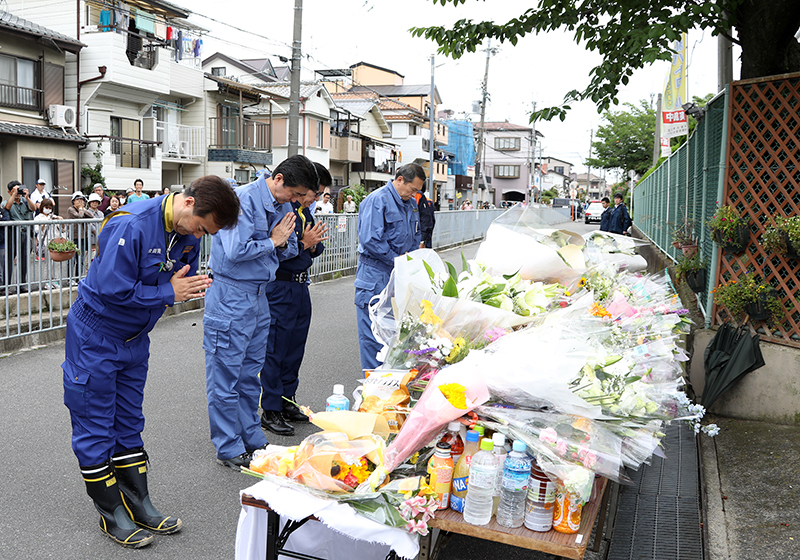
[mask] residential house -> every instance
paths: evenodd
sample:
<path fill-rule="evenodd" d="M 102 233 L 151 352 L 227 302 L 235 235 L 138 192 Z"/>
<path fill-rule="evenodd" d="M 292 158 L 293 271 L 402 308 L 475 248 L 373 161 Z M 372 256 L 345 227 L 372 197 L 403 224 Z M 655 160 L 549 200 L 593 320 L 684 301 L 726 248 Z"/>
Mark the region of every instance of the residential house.
<path fill-rule="evenodd" d="M 449 138 L 447 145 L 443 147 L 443 151 L 453 155 L 448 158 L 448 184 L 441 202 L 442 209 L 455 209 L 464 199 L 473 199 L 473 188 L 475 172 L 475 158 L 474 125 L 470 120 L 446 120 Z"/>
<path fill-rule="evenodd" d="M 430 178 L 430 155 L 434 153 L 433 186 L 428 195 L 431 200 L 440 200 L 439 192 L 447 183 L 447 164 L 441 148 L 449 143 L 446 123 L 434 120 L 434 140 L 432 146 L 429 123 L 430 105 L 432 101 L 435 109 L 441 100 L 436 89 L 431 101 L 430 85 L 404 85 L 404 76 L 396 71 L 364 62 L 360 62 L 345 69 L 317 72 L 324 76 L 326 85 L 334 92 L 346 92 L 372 99 L 378 98 L 385 120 L 391 124 L 391 132 L 386 139 L 397 145 L 397 167 L 409 163 L 417 163 L 423 166 Z"/>
<path fill-rule="evenodd" d="M 569 197 L 571 188 L 574 186 L 573 183 L 574 176 L 572 171 L 573 165 L 566 161 L 551 157 L 543 157 L 537 163 L 539 171 L 542 192 L 555 188 L 561 197 Z"/>
<path fill-rule="evenodd" d="M 133 0 L 103 3 L 91 0 L 79 0 L 75 3 L 54 3 L 50 0 L 8 0 L 10 9 L 31 20 L 84 43 L 86 47 L 78 53 L 65 55 L 67 92 L 66 105 L 77 109 L 76 129 L 91 141 L 81 155 L 81 166 L 101 165 L 107 188 L 111 191 L 123 191 L 137 179 L 144 180 L 145 190 L 156 194 L 164 185 L 185 184 L 190 177 L 199 176 L 205 157 L 205 127 L 195 105 L 203 96 L 203 75 L 199 64 L 202 48 L 201 29 L 188 21 L 189 11 L 172 3 L 160 0 Z"/>
<path fill-rule="evenodd" d="M 79 179 L 79 150 L 86 142 L 75 130 L 75 110 L 67 113 L 65 102 L 66 53 L 77 54 L 84 45 L 70 37 L 7 12 L 0 16 L 0 184 L 3 198 L 7 197 L 6 185 L 12 180 L 21 180 L 32 193 L 38 179 L 44 179 L 48 190 L 57 202 L 56 213 L 64 213 L 69 205 L 68 199 Z"/>
<path fill-rule="evenodd" d="M 373 190 L 384 185 L 394 177 L 395 165 L 399 153 L 398 146 L 387 137 L 391 134 L 391 124 L 385 119 L 377 96 L 366 97 L 362 94 L 342 92 L 331 94 L 337 106 L 331 128 L 330 170 L 334 180 L 334 185 L 350 185 L 361 184 L 366 190 Z"/>
<path fill-rule="evenodd" d="M 477 193 L 481 201 L 490 200 L 499 208 L 504 203 L 525 201 L 531 182 L 531 163 L 532 155 L 531 142 L 532 128 L 503 121 L 501 122 L 484 122 L 484 141 L 482 161 L 489 194 Z"/>
<path fill-rule="evenodd" d="M 237 59 L 221 53 L 216 53 L 204 60 L 202 65 L 208 79 L 231 90 L 242 89 L 261 96 L 260 103 L 254 97 L 242 111 L 243 117 L 269 127 L 269 150 L 271 161 L 267 165 L 277 164 L 288 156 L 289 126 L 288 118 L 291 92 L 288 71 L 286 67 L 274 67 L 268 59 Z M 319 82 L 302 82 L 300 92 L 300 121 L 298 144 L 300 153 L 325 166 L 329 167 L 330 131 L 331 112 L 335 105 L 327 89 Z M 239 110 L 228 103 L 217 103 L 217 118 L 229 119 L 239 114 Z M 249 165 L 245 162 L 232 164 L 241 176 Z M 206 86 L 207 91 L 214 91 L 214 85 Z M 255 164 L 250 166 L 251 176 L 255 171 Z"/>
<path fill-rule="evenodd" d="M 605 196 L 610 196 L 610 190 L 608 187 L 605 179 L 593 174 L 589 174 L 590 178 L 587 185 L 587 173 L 582 174 L 577 174 L 576 179 L 579 187 L 589 200 L 598 200 Z"/>

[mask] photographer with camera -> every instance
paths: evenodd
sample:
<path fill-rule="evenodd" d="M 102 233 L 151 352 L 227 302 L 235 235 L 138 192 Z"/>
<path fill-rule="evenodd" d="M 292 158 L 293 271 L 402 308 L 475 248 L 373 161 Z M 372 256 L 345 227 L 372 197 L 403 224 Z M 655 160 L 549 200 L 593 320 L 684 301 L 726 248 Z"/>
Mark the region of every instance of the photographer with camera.
<path fill-rule="evenodd" d="M 8 272 L 7 285 L 18 284 L 18 293 L 28 292 L 27 281 L 27 270 L 30 253 L 28 241 L 30 234 L 28 225 L 24 227 L 7 228 L 8 232 L 6 247 L 6 268 Z M 3 207 L 9 212 L 10 221 L 21 221 L 32 220 L 36 205 L 30 198 L 30 194 L 27 188 L 18 181 L 13 180 L 8 183 L 9 198 Z M 15 257 L 17 261 L 18 278 L 14 282 L 13 268 Z"/>

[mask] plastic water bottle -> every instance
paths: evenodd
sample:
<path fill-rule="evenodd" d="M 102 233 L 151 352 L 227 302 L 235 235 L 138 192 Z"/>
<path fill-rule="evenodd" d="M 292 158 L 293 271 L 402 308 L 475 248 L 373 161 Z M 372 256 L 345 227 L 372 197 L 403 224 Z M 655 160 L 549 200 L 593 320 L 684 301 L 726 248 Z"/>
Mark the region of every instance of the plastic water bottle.
<path fill-rule="evenodd" d="M 333 394 L 326 400 L 326 412 L 335 411 L 347 411 L 350 407 L 349 399 L 344 394 L 344 386 L 341 384 L 335 384 L 333 388 Z"/>
<path fill-rule="evenodd" d="M 532 461 L 526 452 L 526 445 L 523 441 L 515 440 L 513 444 L 512 451 L 505 460 L 502 482 L 501 498 L 497 513 L 496 520 L 499 525 L 512 528 L 520 527 L 524 522 L 528 482 L 531 472 Z"/>
<path fill-rule="evenodd" d="M 493 506 L 492 511 L 493 515 L 496 515 L 499 505 L 501 493 L 503 472 L 504 472 L 504 465 L 507 454 L 505 447 L 505 436 L 500 433 L 495 433 L 492 437 L 494 446 L 493 449 L 493 453 L 496 459 L 498 467 L 498 470 L 493 491 Z"/>
<path fill-rule="evenodd" d="M 497 468 L 496 457 L 492 454 L 493 444 L 491 440 L 484 438 L 481 442 L 480 451 L 473 456 L 469 472 L 469 482 L 463 516 L 465 522 L 475 525 L 487 525 L 492 518 L 492 497 Z"/>

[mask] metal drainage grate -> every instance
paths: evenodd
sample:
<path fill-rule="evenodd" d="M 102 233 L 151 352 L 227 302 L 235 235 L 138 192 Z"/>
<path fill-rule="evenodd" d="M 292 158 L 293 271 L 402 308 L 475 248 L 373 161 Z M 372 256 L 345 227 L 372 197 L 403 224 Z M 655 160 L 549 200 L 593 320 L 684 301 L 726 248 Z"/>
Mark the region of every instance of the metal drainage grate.
<path fill-rule="evenodd" d="M 631 476 L 634 485 L 621 487 L 613 535 L 608 550 L 607 560 L 703 560 L 696 442 L 692 429 L 686 424 L 668 426 L 663 442 L 666 458 L 653 457 L 651 464 L 643 466 Z"/>

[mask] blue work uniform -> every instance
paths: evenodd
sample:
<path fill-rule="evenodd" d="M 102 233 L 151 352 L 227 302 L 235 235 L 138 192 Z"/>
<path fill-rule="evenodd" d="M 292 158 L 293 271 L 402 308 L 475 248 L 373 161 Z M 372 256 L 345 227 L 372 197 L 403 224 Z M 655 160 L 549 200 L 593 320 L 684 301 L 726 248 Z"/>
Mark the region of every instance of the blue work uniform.
<path fill-rule="evenodd" d="M 413 197 L 403 202 L 391 181 L 384 186 L 370 194 L 360 203 L 358 216 L 359 258 L 355 282 L 355 304 L 357 308 L 357 320 L 361 365 L 362 369 L 373 369 L 379 365 L 376 356 L 381 347 L 372 334 L 371 325 L 368 308 L 371 298 L 381 292 L 387 284 L 394 265 L 394 258 L 419 248 L 421 237 L 419 215 L 417 204 Z"/>
<path fill-rule="evenodd" d="M 173 305 L 175 297 L 170 280 L 175 272 L 189 263 L 191 276 L 197 269 L 199 240 L 190 235 L 180 235 L 172 229 L 172 198 L 159 197 L 136 205 L 109 218 L 99 237 L 97 255 L 78 288 L 78 296 L 72 305 L 67 320 L 65 358 L 63 365 L 64 403 L 70 411 L 73 432 L 72 447 L 81 465 L 96 465 L 109 460 L 114 453 L 144 446 L 141 436 L 144 425 L 142 406 L 149 356 L 149 333 L 168 306 Z"/>
<path fill-rule="evenodd" d="M 600 231 L 609 232 L 609 225 L 612 212 L 612 208 L 605 208 L 601 215 L 600 228 L 599 226 Z"/>
<path fill-rule="evenodd" d="M 219 459 L 229 459 L 266 445 L 267 441 L 261 428 L 258 407 L 261 388 L 258 375 L 264 365 L 265 349 L 270 323 L 270 308 L 265 294 L 268 283 L 274 280 L 280 259 L 291 258 L 297 255 L 296 235 L 292 232 L 285 249 L 276 248 L 270 238 L 272 230 L 286 214 L 293 211 L 290 203 L 277 204 L 263 175 L 254 182 L 235 189 L 240 200 L 240 213 L 237 226 L 217 233 L 212 242 L 211 257 L 213 272 L 213 284 L 207 291 L 205 300 L 203 348 L 205 352 L 208 407 L 211 437 Z"/>
<path fill-rule="evenodd" d="M 276 272 L 276 280 L 267 285 L 266 294 L 271 315 L 266 352 L 266 361 L 261 373 L 261 406 L 262 410 L 281 411 L 283 403 L 282 397 L 293 397 L 299 384 L 299 371 L 303 358 L 311 320 L 312 309 L 310 296 L 308 271 L 314 259 L 324 252 L 324 243 L 320 242 L 316 246 L 300 251 L 296 257 L 281 262 Z M 295 224 L 295 233 L 299 243 L 307 226 L 315 226 L 313 216 L 309 209 L 302 207 L 298 202 L 291 204 L 297 216 Z"/>
<path fill-rule="evenodd" d="M 619 234 L 625 233 L 632 224 L 627 208 L 623 202 L 611 209 L 608 226 L 609 227 L 608 231 Z"/>

